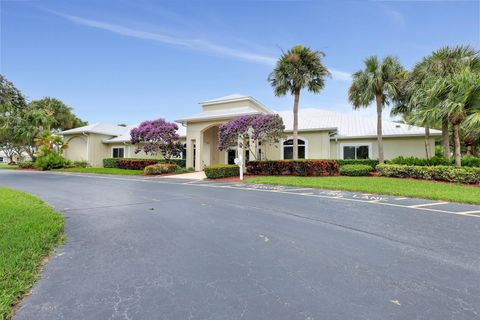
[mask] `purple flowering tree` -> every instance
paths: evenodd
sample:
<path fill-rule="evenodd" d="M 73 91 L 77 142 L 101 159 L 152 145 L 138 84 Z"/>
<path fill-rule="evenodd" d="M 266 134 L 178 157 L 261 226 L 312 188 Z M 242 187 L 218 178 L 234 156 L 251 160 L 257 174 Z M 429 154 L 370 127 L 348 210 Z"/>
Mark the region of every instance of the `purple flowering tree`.
<path fill-rule="evenodd" d="M 183 147 L 179 141 L 179 136 L 177 133 L 178 128 L 177 124 L 165 121 L 164 119 L 159 119 L 155 120 L 142 122 L 137 128 L 132 129 L 130 133 L 131 137 L 130 143 L 137 146 L 135 152 L 136 153 L 143 151 L 147 154 L 153 154 L 151 155 L 161 154 L 167 162 L 173 157 L 181 154 Z"/>
<path fill-rule="evenodd" d="M 261 115 L 250 115 L 240 116 L 229 122 L 224 124 L 219 127 L 218 142 L 218 146 L 219 150 L 224 150 L 238 145 L 239 137 L 244 147 L 247 146 L 250 139 L 261 141 L 265 143 L 277 143 L 284 135 L 284 131 L 285 127 L 282 118 L 278 115 L 265 114 Z"/>

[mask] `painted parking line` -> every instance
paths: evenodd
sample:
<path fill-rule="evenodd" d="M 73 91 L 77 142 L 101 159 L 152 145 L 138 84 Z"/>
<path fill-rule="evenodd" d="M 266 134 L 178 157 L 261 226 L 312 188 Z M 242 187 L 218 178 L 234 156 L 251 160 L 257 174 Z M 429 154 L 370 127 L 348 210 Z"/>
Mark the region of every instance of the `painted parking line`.
<path fill-rule="evenodd" d="M 427 203 L 414 205 L 408 206 L 411 208 L 417 208 L 429 206 L 434 206 L 439 205 L 448 204 L 448 202 L 437 202 L 435 203 Z"/>

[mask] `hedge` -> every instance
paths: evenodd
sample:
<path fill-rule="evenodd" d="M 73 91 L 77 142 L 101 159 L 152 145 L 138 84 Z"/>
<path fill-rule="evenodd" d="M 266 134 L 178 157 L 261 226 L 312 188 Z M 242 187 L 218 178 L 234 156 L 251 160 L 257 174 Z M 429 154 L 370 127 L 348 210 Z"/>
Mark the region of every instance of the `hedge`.
<path fill-rule="evenodd" d="M 213 179 L 227 177 L 239 176 L 239 166 L 235 165 L 212 165 L 204 168 L 205 176 L 206 174 L 207 178 Z"/>
<path fill-rule="evenodd" d="M 117 161 L 117 167 L 120 169 L 139 170 L 143 170 L 146 166 L 153 165 L 158 163 L 158 160 L 154 159 L 122 159 Z"/>
<path fill-rule="evenodd" d="M 255 175 L 282 175 L 305 176 L 330 176 L 338 173 L 338 163 L 334 160 L 279 160 L 277 161 L 249 161 L 246 166 L 248 174 Z"/>
<path fill-rule="evenodd" d="M 138 160 L 150 162 L 153 162 L 146 165 L 149 165 L 159 163 L 166 163 L 166 159 L 153 159 L 131 158 L 106 158 L 104 159 L 103 160 L 103 167 L 106 168 L 120 168 L 118 164 L 119 161 L 140 161 Z M 186 167 L 186 160 L 184 159 L 170 159 L 169 163 L 175 164 L 181 167 Z M 145 166 L 141 168 L 139 169 L 144 169 Z"/>
<path fill-rule="evenodd" d="M 396 165 L 385 164 L 377 166 L 377 171 L 380 176 L 403 178 L 409 178 L 440 181 L 461 183 L 468 184 L 480 184 L 480 168 L 474 168 L 468 167 L 458 168 L 450 166 L 418 166 Z"/>
<path fill-rule="evenodd" d="M 34 162 L 30 161 L 24 161 L 22 162 L 18 162 L 17 164 L 19 168 L 24 169 L 33 169 L 34 167 Z"/>
<path fill-rule="evenodd" d="M 350 176 L 369 176 L 373 169 L 370 165 L 360 164 L 352 164 L 348 165 L 344 165 L 340 167 L 339 171 L 341 175 Z"/>
<path fill-rule="evenodd" d="M 177 165 L 175 164 L 154 164 L 145 167 L 144 172 L 147 175 L 153 175 L 169 173 L 173 173 L 176 171 Z"/>
<path fill-rule="evenodd" d="M 447 166 L 456 164 L 454 159 L 448 159 L 444 157 L 436 156 L 429 159 L 425 158 L 411 157 L 406 157 L 400 156 L 395 158 L 388 161 L 388 164 L 408 165 L 419 166 L 437 166 L 442 165 Z M 476 157 L 463 157 L 461 160 L 462 166 L 473 167 L 480 167 L 480 158 Z"/>
<path fill-rule="evenodd" d="M 337 160 L 336 160 L 340 167 L 346 165 L 368 165 L 374 168 L 379 164 L 379 161 L 374 159 L 339 159 Z"/>

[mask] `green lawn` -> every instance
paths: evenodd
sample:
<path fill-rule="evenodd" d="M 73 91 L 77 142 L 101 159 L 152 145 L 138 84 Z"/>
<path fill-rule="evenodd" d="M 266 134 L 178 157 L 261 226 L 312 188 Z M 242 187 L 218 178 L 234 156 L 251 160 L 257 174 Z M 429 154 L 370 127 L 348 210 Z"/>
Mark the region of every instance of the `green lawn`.
<path fill-rule="evenodd" d="M 95 174 L 103 174 L 124 175 L 140 175 L 144 173 L 144 171 L 142 170 L 130 170 L 126 169 L 110 168 L 70 168 L 66 169 L 61 169 L 55 170 L 53 171 L 70 172 L 90 173 Z"/>
<path fill-rule="evenodd" d="M 16 165 L 9 165 L 5 163 L 0 163 L 0 169 L 16 169 L 19 167 Z"/>
<path fill-rule="evenodd" d="M 9 319 L 12 315 L 14 305 L 32 286 L 38 278 L 42 262 L 55 246 L 61 242 L 64 222 L 63 216 L 39 199 L 31 195 L 0 186 L 0 319 Z"/>
<path fill-rule="evenodd" d="M 480 186 L 472 186 L 449 183 L 445 183 L 416 180 L 379 177 L 348 177 L 344 176 L 330 177 L 303 177 L 281 176 L 259 176 L 246 179 L 245 182 L 250 183 L 281 185 L 318 188 L 352 191 L 390 195 L 412 197 L 476 204 L 480 204 Z"/>

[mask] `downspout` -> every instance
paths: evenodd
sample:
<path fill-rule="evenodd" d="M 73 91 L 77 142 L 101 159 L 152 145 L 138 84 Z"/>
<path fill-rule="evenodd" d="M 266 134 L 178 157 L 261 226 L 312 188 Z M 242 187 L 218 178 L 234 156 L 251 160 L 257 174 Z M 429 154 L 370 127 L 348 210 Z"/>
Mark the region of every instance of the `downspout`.
<path fill-rule="evenodd" d="M 84 132 L 82 132 L 83 135 L 87 137 L 87 160 L 85 161 L 90 162 L 89 151 L 89 135 Z"/>

